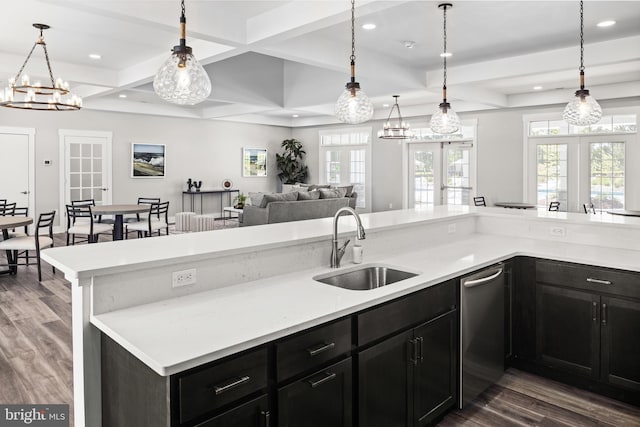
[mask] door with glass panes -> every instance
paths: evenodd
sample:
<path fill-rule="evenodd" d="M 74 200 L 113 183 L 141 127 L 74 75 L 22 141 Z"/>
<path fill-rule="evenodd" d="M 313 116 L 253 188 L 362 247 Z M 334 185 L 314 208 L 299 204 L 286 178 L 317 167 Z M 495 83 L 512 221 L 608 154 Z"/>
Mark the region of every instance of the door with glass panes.
<path fill-rule="evenodd" d="M 61 164 L 65 165 L 61 173 L 64 182 L 60 212 L 66 213 L 64 206 L 75 200 L 81 200 L 94 199 L 96 205 L 104 205 L 111 204 L 112 199 L 111 186 L 111 132 L 99 132 L 60 130 L 61 154 Z"/>

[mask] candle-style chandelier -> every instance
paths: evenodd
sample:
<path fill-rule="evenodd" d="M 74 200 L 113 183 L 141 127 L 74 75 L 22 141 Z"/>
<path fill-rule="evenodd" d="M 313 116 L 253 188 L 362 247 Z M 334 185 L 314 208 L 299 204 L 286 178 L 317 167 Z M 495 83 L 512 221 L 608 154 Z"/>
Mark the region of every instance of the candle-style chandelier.
<path fill-rule="evenodd" d="M 383 129 L 378 131 L 378 137 L 382 139 L 393 139 L 395 140 L 408 139 L 412 137 L 409 124 L 403 120 L 398 102 L 399 95 L 393 95 L 395 102 L 391 109 L 387 120 L 383 126 Z M 394 110 L 397 110 L 398 121 L 393 123 L 392 124 L 391 117 Z"/>
<path fill-rule="evenodd" d="M 50 28 L 48 25 L 36 23 L 32 25 L 41 32 L 39 36 L 18 72 L 16 76 L 9 80 L 9 86 L 0 91 L 0 106 L 22 109 L 35 110 L 64 111 L 79 110 L 82 106 L 82 99 L 71 93 L 69 83 L 60 78 L 54 79 L 46 44 L 44 40 L 43 31 Z M 39 81 L 31 82 L 29 75 L 22 74 L 37 45 L 43 48 L 50 79 L 50 84 L 43 84 Z"/>

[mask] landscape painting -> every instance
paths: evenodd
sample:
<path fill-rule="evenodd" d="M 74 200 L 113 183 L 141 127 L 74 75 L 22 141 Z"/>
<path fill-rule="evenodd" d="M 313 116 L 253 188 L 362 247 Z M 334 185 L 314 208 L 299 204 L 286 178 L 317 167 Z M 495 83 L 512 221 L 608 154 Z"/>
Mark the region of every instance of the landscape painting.
<path fill-rule="evenodd" d="M 165 157 L 166 153 L 164 144 L 154 144 L 132 143 L 132 178 L 161 178 L 165 176 Z"/>
<path fill-rule="evenodd" d="M 243 177 L 267 177 L 267 150 L 263 148 L 243 148 Z"/>

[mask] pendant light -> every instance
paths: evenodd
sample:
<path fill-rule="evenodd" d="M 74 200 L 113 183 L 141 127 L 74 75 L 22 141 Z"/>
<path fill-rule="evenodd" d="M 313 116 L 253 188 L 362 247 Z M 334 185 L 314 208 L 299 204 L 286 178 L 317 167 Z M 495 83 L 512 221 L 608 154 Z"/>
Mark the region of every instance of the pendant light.
<path fill-rule="evenodd" d="M 393 139 L 395 140 L 412 138 L 409 125 L 403 121 L 398 102 L 399 95 L 393 95 L 395 102 L 391 109 L 387 120 L 383 126 L 382 130 L 378 131 L 378 137 L 382 139 Z M 398 120 L 396 123 L 392 124 L 390 120 L 394 110 L 397 110 Z"/>
<path fill-rule="evenodd" d="M 588 89 L 585 89 L 584 78 L 584 33 L 583 10 L 583 1 L 580 1 L 580 89 L 575 92 L 575 98 L 568 103 L 563 112 L 563 119 L 571 125 L 580 126 L 587 126 L 598 122 L 602 116 L 602 109 L 596 100 L 590 94 Z"/>
<path fill-rule="evenodd" d="M 16 76 L 9 81 L 9 86 L 0 91 L 0 105 L 6 107 L 31 110 L 65 111 L 78 110 L 82 107 L 82 99 L 71 93 L 68 82 L 64 81 L 60 78 L 54 79 L 46 45 L 43 35 L 43 31 L 50 28 L 48 25 L 36 23 L 32 25 L 41 32 Z M 22 74 L 37 45 L 43 47 L 47 67 L 50 79 L 50 85 L 44 85 L 39 82 L 35 82 L 31 83 L 28 75 Z M 62 98 L 68 95 L 67 99 Z"/>
<path fill-rule="evenodd" d="M 154 79 L 153 86 L 157 95 L 168 102 L 183 105 L 195 105 L 206 99 L 211 94 L 211 82 L 208 75 L 192 53 L 192 48 L 186 45 L 186 21 L 184 0 L 181 3 L 180 32 L 180 44 L 173 47 L 171 55 L 157 72 Z"/>
<path fill-rule="evenodd" d="M 460 126 L 459 118 L 447 100 L 447 89 L 446 85 L 447 77 L 447 8 L 452 8 L 452 3 L 442 3 L 437 6 L 443 10 L 444 21 L 443 30 L 444 49 L 442 54 L 443 60 L 443 101 L 439 105 L 438 110 L 431 116 L 430 127 L 434 133 L 443 134 L 451 134 L 457 132 Z"/>
<path fill-rule="evenodd" d="M 351 20 L 352 52 L 350 57 L 351 71 L 351 78 L 337 102 L 335 108 L 335 115 L 340 121 L 351 124 L 357 124 L 365 122 L 371 119 L 373 115 L 373 104 L 367 96 L 360 88 L 360 84 L 355 80 L 355 0 L 351 0 Z"/>

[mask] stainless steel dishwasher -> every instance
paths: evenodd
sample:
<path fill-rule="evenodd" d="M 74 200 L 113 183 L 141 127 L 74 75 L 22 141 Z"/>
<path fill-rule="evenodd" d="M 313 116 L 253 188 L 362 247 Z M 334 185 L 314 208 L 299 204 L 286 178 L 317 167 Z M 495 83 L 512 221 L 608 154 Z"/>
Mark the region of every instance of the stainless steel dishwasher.
<path fill-rule="evenodd" d="M 491 385 L 498 381 L 504 372 L 504 298 L 505 288 L 504 267 L 501 263 L 462 278 L 461 283 L 460 362 L 460 369 L 459 406 L 462 408 Z"/>

